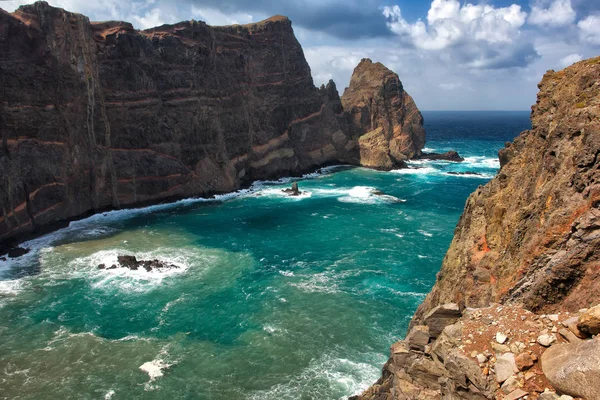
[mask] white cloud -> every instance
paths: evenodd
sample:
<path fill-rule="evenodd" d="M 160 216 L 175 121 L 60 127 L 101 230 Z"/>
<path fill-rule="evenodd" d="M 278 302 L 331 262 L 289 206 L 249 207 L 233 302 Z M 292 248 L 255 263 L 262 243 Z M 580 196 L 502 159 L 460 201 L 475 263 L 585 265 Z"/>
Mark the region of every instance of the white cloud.
<path fill-rule="evenodd" d="M 576 18 L 576 13 L 573 8 L 570 0 L 554 0 L 548 6 L 539 0 L 533 6 L 528 21 L 530 24 L 542 26 L 564 26 L 572 24 Z"/>
<path fill-rule="evenodd" d="M 130 15 L 130 21 L 136 28 L 141 29 L 146 29 L 159 26 L 165 24 L 165 21 L 162 16 L 160 8 L 154 8 L 144 13 L 146 14 L 142 16 L 136 15 Z"/>
<path fill-rule="evenodd" d="M 429 51 L 446 51 L 448 60 L 473 68 L 502 68 L 511 66 L 521 66 L 527 63 L 529 58 L 535 57 L 535 53 L 527 41 L 521 40 L 521 29 L 525 23 L 527 15 L 519 6 L 514 4 L 508 7 L 495 7 L 491 5 L 466 3 L 461 5 L 458 0 L 433 0 L 427 15 L 427 22 L 420 20 L 412 24 L 404 19 L 399 5 L 383 7 L 383 14 L 387 19 L 389 28 L 399 36 L 401 40 L 421 49 Z"/>
<path fill-rule="evenodd" d="M 433 0 L 427 15 L 427 24 L 420 20 L 413 24 L 408 23 L 403 17 L 399 5 L 383 7 L 384 16 L 388 19 L 388 26 L 392 31 L 400 36 L 409 36 L 417 47 L 428 50 L 440 50 L 461 42 L 474 41 L 482 41 L 490 44 L 513 42 L 519 34 L 519 29 L 524 25 L 527 14 L 521 10 L 520 6 L 514 4 L 508 7 L 497 8 L 493 6 L 481 4 L 477 5 L 467 3 L 461 6 L 458 0 Z"/>
<path fill-rule="evenodd" d="M 221 25 L 245 24 L 255 21 L 252 15 L 244 13 L 228 13 L 226 14 L 215 8 L 199 7 L 192 5 L 191 8 L 191 14 L 194 19 L 199 19 L 210 25 L 218 26 Z"/>
<path fill-rule="evenodd" d="M 571 54 L 566 56 L 560 60 L 560 64 L 563 68 L 571 65 L 582 60 L 584 56 L 574 53 L 576 54 Z"/>
<path fill-rule="evenodd" d="M 580 31 L 580 35 L 582 40 L 594 45 L 600 45 L 600 15 L 592 15 L 582 20 L 578 23 L 578 27 Z"/>

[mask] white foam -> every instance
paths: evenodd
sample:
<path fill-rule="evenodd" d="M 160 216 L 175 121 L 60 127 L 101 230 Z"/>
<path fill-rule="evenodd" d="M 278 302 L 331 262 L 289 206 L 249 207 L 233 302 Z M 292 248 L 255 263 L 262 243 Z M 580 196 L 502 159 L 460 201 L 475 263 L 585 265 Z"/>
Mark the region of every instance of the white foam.
<path fill-rule="evenodd" d="M 427 231 L 423 230 L 418 230 L 419 233 L 427 237 L 433 237 L 433 234 Z"/>
<path fill-rule="evenodd" d="M 403 175 L 422 175 L 437 174 L 441 172 L 437 169 L 433 167 L 420 167 L 418 168 L 405 168 L 391 171 L 391 172 Z"/>
<path fill-rule="evenodd" d="M 343 196 L 338 198 L 338 201 L 346 203 L 370 204 L 387 203 L 393 203 L 404 202 L 406 201 L 390 195 L 378 193 L 376 188 L 367 186 L 356 186 L 349 189 L 340 189 L 346 194 Z"/>
<path fill-rule="evenodd" d="M 288 277 L 293 277 L 294 275 L 295 274 L 291 271 L 286 271 L 281 270 L 277 271 L 282 275 Z"/>
<path fill-rule="evenodd" d="M 357 361 L 339 357 L 333 354 L 326 354 L 317 359 L 313 359 L 300 373 L 288 382 L 275 385 L 267 390 L 254 392 L 250 395 L 250 399 L 261 400 L 289 400 L 301 398 L 330 398 L 341 393 L 348 395 L 359 394 L 370 386 L 380 375 L 380 364 L 384 362 L 386 357 L 379 354 L 370 354 L 360 357 L 370 360 L 366 362 Z"/>
<path fill-rule="evenodd" d="M 115 391 L 111 389 L 112 390 L 110 390 L 105 394 L 104 399 L 106 400 L 110 400 L 115 395 Z"/>
<path fill-rule="evenodd" d="M 163 376 L 164 376 L 163 370 L 168 369 L 173 364 L 167 364 L 164 360 L 160 359 L 156 359 L 149 362 L 142 364 L 139 368 L 141 371 L 146 372 L 149 376 L 151 382 Z"/>
<path fill-rule="evenodd" d="M 300 194 L 296 196 L 292 196 L 287 193 L 283 191 L 285 189 L 277 188 L 266 188 L 258 191 L 257 194 L 262 196 L 271 197 L 286 198 L 290 200 L 300 200 L 307 199 L 313 196 L 311 191 L 301 190 Z"/>
<path fill-rule="evenodd" d="M 13 297 L 17 295 L 22 289 L 23 285 L 23 279 L 15 279 L 17 280 L 12 280 L 0 281 L 0 297 Z"/>
<path fill-rule="evenodd" d="M 182 248 L 160 248 L 150 251 L 133 253 L 129 250 L 121 248 L 113 248 L 109 250 L 102 250 L 87 256 L 75 258 L 68 263 L 67 268 L 60 271 L 55 269 L 45 273 L 52 274 L 54 278 L 64 275 L 68 277 L 82 277 L 91 281 L 91 287 L 96 289 L 111 290 L 120 290 L 128 292 L 142 292 L 150 290 L 161 285 L 165 279 L 186 273 L 192 263 L 196 264 L 202 262 L 202 255 L 190 249 Z M 112 265 L 119 265 L 117 258 L 121 255 L 133 255 L 140 260 L 157 260 L 177 266 L 179 268 L 154 268 L 150 272 L 141 267 L 137 270 L 121 267 L 114 269 L 108 269 Z M 104 264 L 107 269 L 98 269 L 98 264 Z"/>
<path fill-rule="evenodd" d="M 469 165 L 473 167 L 481 168 L 496 169 L 500 169 L 500 163 L 497 157 L 473 156 L 471 157 L 465 157 L 465 158 L 462 164 L 465 165 Z"/>

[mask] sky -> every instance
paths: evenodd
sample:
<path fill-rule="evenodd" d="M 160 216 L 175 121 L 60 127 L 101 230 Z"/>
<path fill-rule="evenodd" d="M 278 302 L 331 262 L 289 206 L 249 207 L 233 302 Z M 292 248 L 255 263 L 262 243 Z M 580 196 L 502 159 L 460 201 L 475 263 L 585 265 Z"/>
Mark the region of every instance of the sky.
<path fill-rule="evenodd" d="M 126 20 L 140 29 L 191 19 L 201 20 L 213 25 L 255 22 L 277 14 L 288 16 L 292 21 L 295 33 L 303 48 L 317 86 L 333 78 L 341 94 L 349 82 L 354 67 L 365 57 L 381 62 L 398 74 L 406 89 L 413 97 L 421 110 L 529 110 L 536 98 L 537 84 L 548 69 L 558 70 L 580 60 L 600 55 L 600 0 L 348 0 L 101 0 L 47 0 L 50 4 L 87 15 L 93 20 Z M 9 12 L 31 0 L 0 1 L 0 6 Z"/>

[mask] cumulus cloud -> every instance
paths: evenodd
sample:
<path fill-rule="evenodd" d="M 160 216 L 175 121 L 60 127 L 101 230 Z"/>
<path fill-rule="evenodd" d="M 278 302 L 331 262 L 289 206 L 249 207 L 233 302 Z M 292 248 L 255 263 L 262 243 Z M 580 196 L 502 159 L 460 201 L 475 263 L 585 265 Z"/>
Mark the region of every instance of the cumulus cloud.
<path fill-rule="evenodd" d="M 571 54 L 566 56 L 560 60 L 560 64 L 562 67 L 566 67 L 571 65 L 582 60 L 583 56 L 579 54 Z"/>
<path fill-rule="evenodd" d="M 427 15 L 427 21 L 419 20 L 412 24 L 404 20 L 399 5 L 383 7 L 383 13 L 387 20 L 389 28 L 403 40 L 408 42 L 420 49 L 431 51 L 451 50 L 450 54 L 454 61 L 473 68 L 504 68 L 512 66 L 523 66 L 536 57 L 533 46 L 525 41 L 521 41 L 521 29 L 525 23 L 527 15 L 517 4 L 506 7 L 496 7 L 486 4 L 461 3 L 457 0 L 433 0 Z"/>
<path fill-rule="evenodd" d="M 539 0 L 537 0 L 531 8 L 531 13 L 528 20 L 530 24 L 542 26 L 550 26 L 554 27 L 559 26 L 563 26 L 571 24 L 576 20 L 576 13 L 571 4 L 571 0 L 555 0 L 550 3 Z"/>
<path fill-rule="evenodd" d="M 591 44 L 600 46 L 600 14 L 598 15 L 592 15 L 587 17 L 579 22 L 577 26 L 578 26 L 582 40 L 583 40 Z"/>

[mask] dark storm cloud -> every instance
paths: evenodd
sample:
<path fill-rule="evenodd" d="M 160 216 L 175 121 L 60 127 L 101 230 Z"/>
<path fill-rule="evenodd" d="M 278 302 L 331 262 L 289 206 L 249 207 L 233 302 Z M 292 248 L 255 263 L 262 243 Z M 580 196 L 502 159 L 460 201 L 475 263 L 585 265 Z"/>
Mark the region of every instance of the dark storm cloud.
<path fill-rule="evenodd" d="M 386 25 L 386 21 L 380 9 L 378 1 L 368 0 L 327 1 L 301 0 L 296 1 L 248 0 L 209 0 L 205 1 L 187 0 L 188 3 L 197 7 L 210 7 L 218 9 L 223 12 L 236 12 L 259 13 L 265 15 L 281 14 L 289 17 L 295 25 L 311 30 L 323 32 L 342 39 L 350 39 L 380 37 L 391 36 L 390 32 Z"/>

